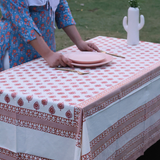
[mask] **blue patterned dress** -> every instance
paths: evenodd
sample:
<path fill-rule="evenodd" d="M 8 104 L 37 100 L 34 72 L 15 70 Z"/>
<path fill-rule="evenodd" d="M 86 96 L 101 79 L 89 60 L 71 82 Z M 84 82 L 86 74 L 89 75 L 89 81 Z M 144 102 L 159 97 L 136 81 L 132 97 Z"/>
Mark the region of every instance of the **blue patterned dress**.
<path fill-rule="evenodd" d="M 47 1 L 47 4 L 43 6 L 30 6 L 29 8 L 25 0 L 1 0 L 1 8 L 2 16 L 0 22 L 0 71 L 4 71 L 4 67 L 3 61 L 6 50 L 8 51 L 9 57 L 10 67 L 13 67 L 40 57 L 39 53 L 37 53 L 31 45 L 26 43 L 36 38 L 35 34 L 35 30 L 41 35 L 47 43 L 51 50 L 56 51 L 55 36 L 55 30 L 54 25 L 55 20 L 59 29 L 67 26 L 75 24 L 75 22 L 71 14 L 68 4 L 66 0 L 61 0 L 56 10 L 55 15 L 52 11 L 50 6 Z"/>

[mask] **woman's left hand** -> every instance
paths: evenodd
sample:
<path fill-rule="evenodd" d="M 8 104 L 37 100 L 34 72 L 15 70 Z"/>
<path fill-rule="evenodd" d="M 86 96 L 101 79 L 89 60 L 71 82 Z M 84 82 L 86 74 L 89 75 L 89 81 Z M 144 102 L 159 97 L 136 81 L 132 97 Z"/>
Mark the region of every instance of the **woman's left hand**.
<path fill-rule="evenodd" d="M 83 41 L 82 39 L 77 45 L 78 49 L 82 51 L 95 51 L 100 52 L 99 48 L 93 43 Z"/>

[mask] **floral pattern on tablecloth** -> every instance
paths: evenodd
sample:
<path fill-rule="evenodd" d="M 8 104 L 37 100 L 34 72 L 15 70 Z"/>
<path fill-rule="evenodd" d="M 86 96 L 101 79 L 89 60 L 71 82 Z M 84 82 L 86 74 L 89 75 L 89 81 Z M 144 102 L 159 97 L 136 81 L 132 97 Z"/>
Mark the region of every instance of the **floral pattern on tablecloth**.
<path fill-rule="evenodd" d="M 102 50 L 112 53 L 122 55 L 126 57 L 125 59 L 116 57 L 114 57 L 112 64 L 99 67 L 91 68 L 74 68 L 77 70 L 88 71 L 91 73 L 87 75 L 79 75 L 75 73 L 64 71 L 55 70 L 54 68 L 50 68 L 44 60 L 45 59 L 41 58 L 25 64 L 25 66 L 21 65 L 17 67 L 1 72 L 0 77 L 0 95 L 2 103 L 11 104 L 20 107 L 24 107 L 28 109 L 32 109 L 36 111 L 40 111 L 54 115 L 66 118 L 74 119 L 74 107 L 81 103 L 93 98 L 98 94 L 105 91 L 127 79 L 129 77 L 133 76 L 140 71 L 142 71 L 144 68 L 152 66 L 152 64 L 159 61 L 160 56 L 159 52 L 160 48 L 160 45 L 155 44 L 150 42 L 140 42 L 140 44 L 136 46 L 129 46 L 126 44 L 126 40 L 114 38 L 103 37 L 99 36 L 89 41 L 95 43 Z M 76 46 L 72 46 L 59 52 L 65 53 L 74 52 L 78 50 Z"/>

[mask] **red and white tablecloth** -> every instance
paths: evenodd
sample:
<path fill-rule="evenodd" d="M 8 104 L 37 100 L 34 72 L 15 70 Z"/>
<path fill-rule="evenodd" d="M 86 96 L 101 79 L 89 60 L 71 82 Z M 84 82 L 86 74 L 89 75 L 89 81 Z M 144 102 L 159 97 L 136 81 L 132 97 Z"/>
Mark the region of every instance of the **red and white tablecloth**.
<path fill-rule="evenodd" d="M 140 44 L 135 46 L 128 46 L 126 40 L 109 37 L 99 36 L 88 41 L 95 43 L 101 50 L 120 55 L 127 57 L 125 59 L 116 57 L 111 64 L 93 68 L 75 68 L 76 70 L 89 71 L 89 75 L 79 75 L 75 73 L 55 70 L 54 68 L 50 68 L 42 58 L 18 66 L 0 73 L 0 159 L 11 160 L 21 159 L 24 160 L 82 160 L 134 160 L 139 156 L 143 154 L 146 149 L 160 139 L 160 44 L 145 42 L 140 42 Z M 67 53 L 77 51 L 76 45 L 59 51 L 63 53 Z"/>

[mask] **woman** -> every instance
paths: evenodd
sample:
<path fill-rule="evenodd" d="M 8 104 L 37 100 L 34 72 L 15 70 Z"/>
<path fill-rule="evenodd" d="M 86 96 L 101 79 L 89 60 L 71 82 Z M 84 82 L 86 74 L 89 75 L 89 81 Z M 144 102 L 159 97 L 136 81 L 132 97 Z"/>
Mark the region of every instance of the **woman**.
<path fill-rule="evenodd" d="M 61 54 L 56 52 L 55 37 L 54 33 L 55 27 L 55 21 L 56 21 L 58 28 L 62 28 L 70 38 L 77 46 L 81 51 L 92 51 L 94 50 L 99 51 L 98 47 L 91 43 L 88 43 L 82 40 L 80 35 L 75 26 L 75 22 L 71 14 L 68 4 L 66 0 L 1 0 L 1 7 L 2 17 L 0 23 L 0 71 L 9 68 L 16 66 L 42 56 L 46 61 L 50 67 L 65 66 L 69 65 L 67 66 L 74 67 L 71 65 L 71 61 Z"/>

